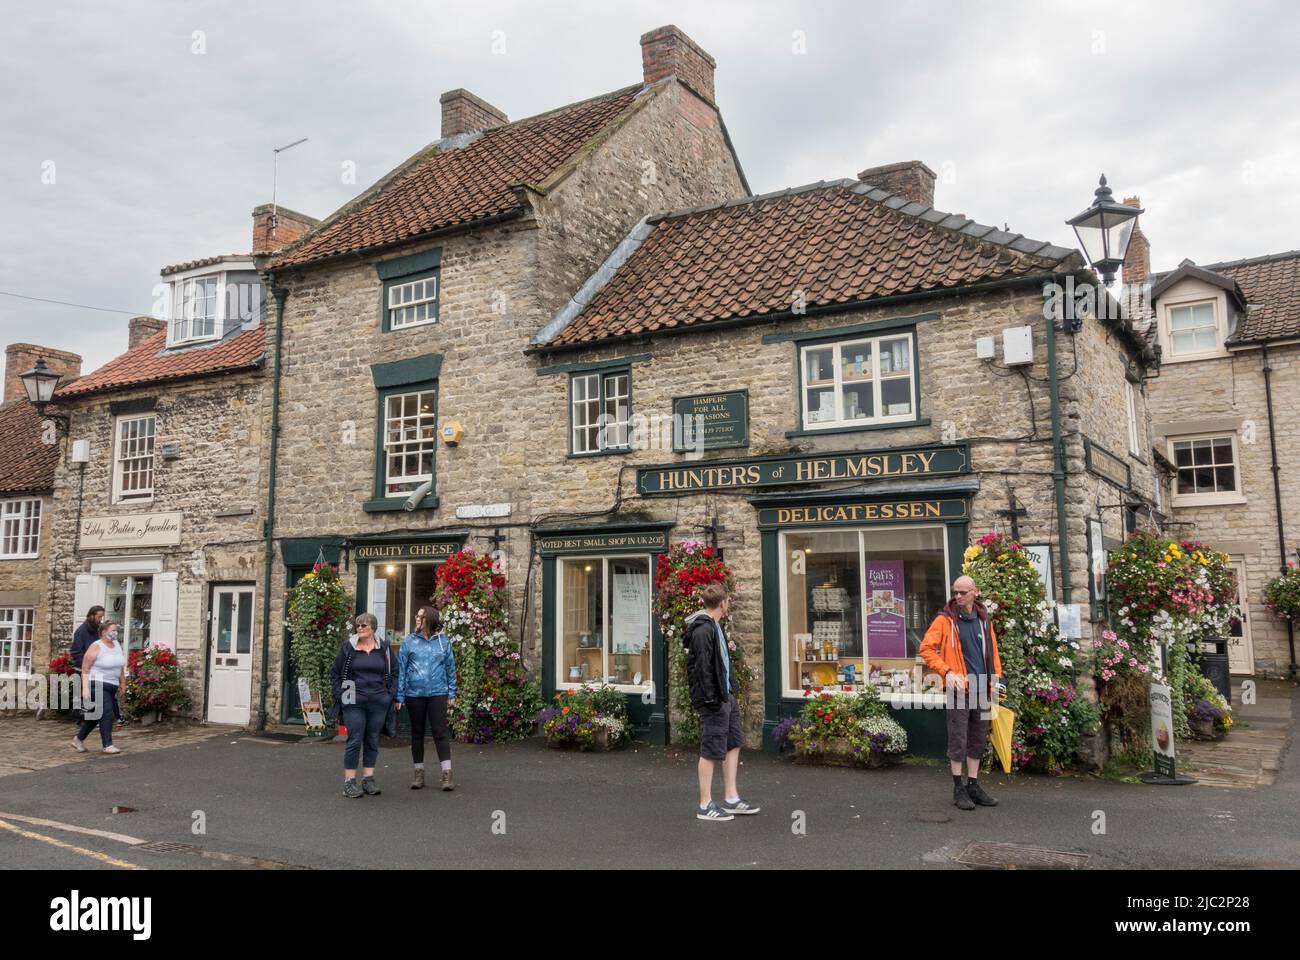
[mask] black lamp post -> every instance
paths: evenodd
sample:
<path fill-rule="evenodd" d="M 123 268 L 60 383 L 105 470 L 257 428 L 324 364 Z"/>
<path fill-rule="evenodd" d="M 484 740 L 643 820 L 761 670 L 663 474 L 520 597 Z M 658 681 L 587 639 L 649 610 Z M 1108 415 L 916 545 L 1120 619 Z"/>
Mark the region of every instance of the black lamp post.
<path fill-rule="evenodd" d="M 29 401 L 33 404 L 38 417 L 50 419 L 67 431 L 69 420 L 65 416 L 46 414 L 46 407 L 51 402 L 55 388 L 61 378 L 60 374 L 50 369 L 45 363 L 43 357 L 38 356 L 35 366 L 30 370 L 19 374 Z"/>
<path fill-rule="evenodd" d="M 1123 263 L 1137 218 L 1144 210 L 1116 202 L 1104 176 L 1102 174 L 1092 205 L 1066 222 L 1073 228 L 1088 262 L 1100 273 L 1105 284 L 1109 285 L 1114 281 L 1116 272 Z"/>

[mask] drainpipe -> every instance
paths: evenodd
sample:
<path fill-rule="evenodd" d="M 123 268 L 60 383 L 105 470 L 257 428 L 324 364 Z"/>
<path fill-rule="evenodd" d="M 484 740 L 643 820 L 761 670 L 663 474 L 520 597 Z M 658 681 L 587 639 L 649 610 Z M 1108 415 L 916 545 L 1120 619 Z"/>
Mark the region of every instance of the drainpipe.
<path fill-rule="evenodd" d="M 283 333 L 284 322 L 283 313 L 289 290 L 275 284 L 275 275 L 272 270 L 269 275 L 276 304 L 276 329 L 275 334 L 267 500 L 267 511 L 264 523 L 264 566 L 262 618 L 263 636 L 262 640 L 260 693 L 257 730 L 265 730 L 267 725 L 267 713 L 271 595 L 273 564 L 273 538 L 275 518 L 277 457 L 280 428 L 279 423 Z"/>
<path fill-rule="evenodd" d="M 1285 533 L 1280 478 L 1281 469 L 1278 460 L 1271 378 L 1272 369 L 1266 341 L 1262 346 L 1262 363 L 1269 429 L 1271 460 L 1271 469 L 1273 476 L 1278 543 L 1280 555 L 1280 570 L 1284 575 L 1287 571 L 1288 553 Z M 1287 625 L 1289 654 L 1290 658 L 1289 673 L 1293 680 L 1297 674 L 1297 665 L 1295 651 L 1294 623 L 1288 618 Z"/>
<path fill-rule="evenodd" d="M 1055 488 L 1055 506 L 1058 523 L 1058 548 L 1063 604 L 1070 604 L 1072 600 L 1072 588 L 1068 541 L 1068 523 L 1066 515 L 1066 480 L 1067 474 L 1061 425 L 1060 394 L 1058 375 L 1056 342 L 1057 332 L 1055 319 L 1047 317 L 1047 347 L 1049 374 L 1050 412 L 1053 447 L 1053 476 Z M 1052 282 L 1061 283 L 1061 278 L 1053 277 Z M 1066 323 L 1063 312 L 1062 323 Z"/>

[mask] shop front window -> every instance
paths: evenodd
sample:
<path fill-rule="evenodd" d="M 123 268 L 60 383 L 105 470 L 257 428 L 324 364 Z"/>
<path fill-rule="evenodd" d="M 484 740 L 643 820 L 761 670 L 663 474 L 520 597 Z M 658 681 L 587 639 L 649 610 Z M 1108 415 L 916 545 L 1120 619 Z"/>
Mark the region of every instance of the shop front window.
<path fill-rule="evenodd" d="M 559 635 L 556 683 L 560 687 L 588 682 L 603 682 L 640 690 L 650 688 L 653 682 L 651 654 L 651 596 L 650 559 L 646 557 L 593 557 L 560 559 Z"/>
<path fill-rule="evenodd" d="M 119 639 L 127 651 L 143 650 L 149 645 L 152 610 L 153 576 L 112 576 L 106 578 L 105 597 L 106 618 L 119 625 Z"/>
<path fill-rule="evenodd" d="M 941 526 L 920 527 L 788 532 L 782 534 L 785 684 L 787 695 L 798 696 L 809 686 L 857 691 L 870 682 L 886 691 L 917 692 L 919 645 L 929 624 L 949 596 L 945 528 Z"/>
<path fill-rule="evenodd" d="M 369 599 L 370 609 L 379 622 L 381 637 L 400 646 L 401 641 L 415 629 L 415 615 L 422 606 L 433 605 L 438 563 L 420 563 L 400 562 L 373 564 Z"/>

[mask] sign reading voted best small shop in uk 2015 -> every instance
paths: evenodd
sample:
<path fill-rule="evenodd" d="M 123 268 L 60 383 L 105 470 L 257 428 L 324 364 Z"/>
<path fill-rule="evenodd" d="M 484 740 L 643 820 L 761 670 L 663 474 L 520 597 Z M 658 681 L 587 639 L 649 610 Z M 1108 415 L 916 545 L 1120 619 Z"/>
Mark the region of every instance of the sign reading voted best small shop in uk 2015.
<path fill-rule="evenodd" d="M 666 465 L 642 468 L 637 471 L 637 489 L 640 494 L 679 493 L 702 490 L 755 488 L 847 480 L 865 481 L 914 477 L 928 477 L 966 473 L 969 469 L 969 454 L 966 445 L 951 445 L 830 454 L 812 454 L 757 458 L 749 460 L 720 460 L 694 465 Z"/>
<path fill-rule="evenodd" d="M 734 391 L 673 398 L 674 451 L 680 452 L 748 446 L 748 395 L 746 391 Z"/>

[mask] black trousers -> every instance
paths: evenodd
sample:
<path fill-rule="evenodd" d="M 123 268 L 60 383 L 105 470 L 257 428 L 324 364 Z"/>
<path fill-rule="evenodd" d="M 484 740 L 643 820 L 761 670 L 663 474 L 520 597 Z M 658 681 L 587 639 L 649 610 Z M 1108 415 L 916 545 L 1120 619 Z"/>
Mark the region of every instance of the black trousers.
<path fill-rule="evenodd" d="M 112 745 L 113 724 L 118 715 L 117 693 L 118 686 L 97 681 L 91 681 L 90 686 L 91 697 L 89 706 L 84 715 L 92 718 L 83 720 L 78 731 L 77 738 L 83 741 L 95 727 L 99 727 L 102 744 L 105 748 Z"/>
<path fill-rule="evenodd" d="M 444 695 L 431 697 L 408 697 L 405 702 L 405 706 L 409 713 L 411 728 L 411 751 L 414 764 L 424 763 L 424 745 L 426 722 L 430 725 L 439 761 L 449 761 L 451 757 L 450 746 L 450 736 L 447 713 L 448 707 L 448 697 Z"/>

